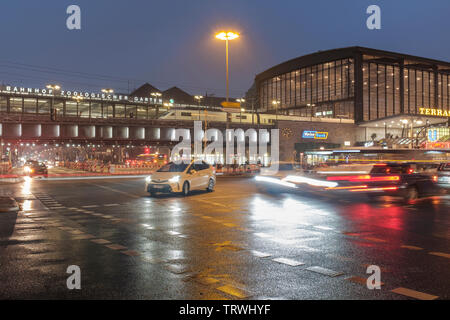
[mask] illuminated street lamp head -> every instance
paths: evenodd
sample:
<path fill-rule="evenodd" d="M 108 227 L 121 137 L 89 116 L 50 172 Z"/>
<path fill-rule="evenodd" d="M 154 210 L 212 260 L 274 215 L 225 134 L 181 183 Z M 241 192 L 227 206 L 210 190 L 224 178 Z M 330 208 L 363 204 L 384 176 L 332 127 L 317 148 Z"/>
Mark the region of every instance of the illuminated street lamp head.
<path fill-rule="evenodd" d="M 199 95 L 197 95 L 193 97 L 197 100 L 199 100 L 203 99 L 203 96 Z"/>
<path fill-rule="evenodd" d="M 100 90 L 104 93 L 112 93 L 115 91 L 113 89 L 108 88 Z"/>
<path fill-rule="evenodd" d="M 48 89 L 58 90 L 62 88 L 58 85 L 56 84 L 49 84 L 45 87 Z"/>
<path fill-rule="evenodd" d="M 239 37 L 239 34 L 234 32 L 229 31 L 227 32 L 221 32 L 215 35 L 216 38 L 222 40 L 231 40 L 235 39 Z"/>
<path fill-rule="evenodd" d="M 158 97 L 162 95 L 160 92 L 154 92 L 150 94 L 153 96 L 154 96 Z"/>
<path fill-rule="evenodd" d="M 276 105 L 280 104 L 280 101 L 274 100 L 273 99 L 272 104 Z"/>

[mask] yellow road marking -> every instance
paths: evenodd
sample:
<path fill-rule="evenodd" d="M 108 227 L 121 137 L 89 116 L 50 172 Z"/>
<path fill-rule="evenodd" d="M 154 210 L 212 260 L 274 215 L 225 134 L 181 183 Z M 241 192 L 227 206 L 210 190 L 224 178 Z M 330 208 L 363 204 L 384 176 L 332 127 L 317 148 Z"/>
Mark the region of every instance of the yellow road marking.
<path fill-rule="evenodd" d="M 449 258 L 450 258 L 450 254 L 439 252 L 429 252 L 429 254 L 442 257 Z"/>
<path fill-rule="evenodd" d="M 363 238 L 363 239 L 375 242 L 386 242 L 386 240 L 374 237 L 367 237 Z"/>
<path fill-rule="evenodd" d="M 217 290 L 221 291 L 228 294 L 239 298 L 244 299 L 249 297 L 249 294 L 245 292 L 245 291 L 238 288 L 234 287 L 230 285 L 223 285 L 225 286 L 218 287 Z"/>
<path fill-rule="evenodd" d="M 407 245 L 401 245 L 401 248 L 404 248 L 412 250 L 423 250 L 423 248 L 415 246 Z"/>
<path fill-rule="evenodd" d="M 390 291 L 401 295 L 402 295 L 414 298 L 420 300 L 434 300 L 438 298 L 438 296 L 436 296 L 421 292 L 405 288 L 400 287 L 392 290 Z"/>

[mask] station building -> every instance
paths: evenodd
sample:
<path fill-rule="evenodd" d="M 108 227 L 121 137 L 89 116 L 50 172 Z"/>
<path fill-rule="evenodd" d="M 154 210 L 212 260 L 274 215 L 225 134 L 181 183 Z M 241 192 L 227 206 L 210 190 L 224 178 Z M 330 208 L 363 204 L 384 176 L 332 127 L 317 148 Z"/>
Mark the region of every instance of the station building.
<path fill-rule="evenodd" d="M 409 55 L 361 47 L 349 47 L 313 53 L 281 63 L 257 75 L 255 81 L 257 106 L 258 112 L 299 117 L 305 120 L 299 122 L 279 121 L 279 127 L 284 137 L 283 150 L 288 152 L 321 147 L 368 145 L 374 140 L 383 142 L 393 148 L 408 147 L 418 147 L 431 142 L 439 143 L 448 140 L 450 134 L 448 124 L 450 117 L 450 63 Z"/>

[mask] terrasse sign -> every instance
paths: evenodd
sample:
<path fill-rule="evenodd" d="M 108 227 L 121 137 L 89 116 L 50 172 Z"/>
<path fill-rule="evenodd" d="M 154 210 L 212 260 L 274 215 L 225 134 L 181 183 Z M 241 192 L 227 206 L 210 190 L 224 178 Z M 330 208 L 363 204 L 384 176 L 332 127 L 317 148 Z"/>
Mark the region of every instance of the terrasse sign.
<path fill-rule="evenodd" d="M 56 96 L 68 97 L 67 98 L 75 97 L 79 97 L 85 99 L 97 99 L 101 100 L 122 101 L 128 101 L 144 103 L 155 103 L 162 104 L 162 99 L 156 99 L 149 97 L 129 97 L 128 95 L 114 94 L 97 93 L 77 91 L 63 90 L 56 92 L 52 89 L 28 88 L 24 87 L 10 86 L 5 86 L 1 88 L 1 92 L 28 95 Z"/>
<path fill-rule="evenodd" d="M 450 117 L 450 112 L 446 110 L 431 108 L 419 108 L 419 114 L 422 115 L 436 116 L 445 117 Z"/>

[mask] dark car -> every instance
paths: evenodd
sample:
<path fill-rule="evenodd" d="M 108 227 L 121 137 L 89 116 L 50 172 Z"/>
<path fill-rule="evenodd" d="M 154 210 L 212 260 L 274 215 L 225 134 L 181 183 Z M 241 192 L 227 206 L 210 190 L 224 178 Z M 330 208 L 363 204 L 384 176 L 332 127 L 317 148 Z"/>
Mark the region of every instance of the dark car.
<path fill-rule="evenodd" d="M 28 160 L 25 164 L 23 168 L 24 174 L 29 175 L 27 176 L 38 175 L 43 175 L 47 176 L 48 174 L 48 170 L 46 165 L 37 161 L 32 160 Z"/>
<path fill-rule="evenodd" d="M 417 165 L 413 163 L 383 163 L 374 165 L 369 174 L 365 175 L 339 176 L 328 177 L 327 180 L 339 182 L 339 185 L 334 189 L 345 190 L 349 192 L 360 193 L 366 194 L 370 197 L 385 195 L 401 196 L 406 200 L 412 200 L 422 196 L 436 195 L 441 193 L 439 186 L 437 183 L 438 179 L 437 175 L 416 172 Z"/>

